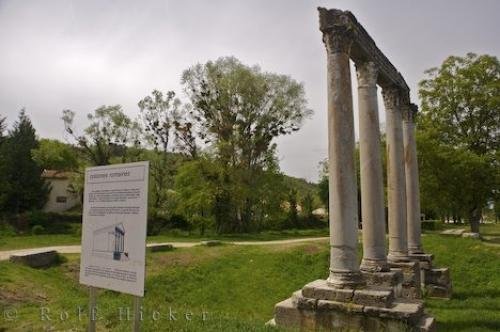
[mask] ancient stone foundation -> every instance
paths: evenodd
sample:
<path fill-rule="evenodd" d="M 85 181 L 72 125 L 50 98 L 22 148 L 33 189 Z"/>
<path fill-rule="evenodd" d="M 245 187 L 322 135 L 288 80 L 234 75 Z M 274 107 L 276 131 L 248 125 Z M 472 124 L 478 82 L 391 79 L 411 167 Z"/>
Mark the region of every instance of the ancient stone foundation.
<path fill-rule="evenodd" d="M 283 327 L 298 328 L 302 331 L 320 331 L 324 330 L 355 331 L 433 331 L 435 327 L 434 319 L 425 314 L 422 301 L 414 301 L 396 297 L 393 289 L 362 287 L 342 289 L 329 286 L 326 280 L 317 280 L 305 286 L 300 290 L 294 293 L 290 298 L 275 305 L 275 319 L 270 323 Z"/>

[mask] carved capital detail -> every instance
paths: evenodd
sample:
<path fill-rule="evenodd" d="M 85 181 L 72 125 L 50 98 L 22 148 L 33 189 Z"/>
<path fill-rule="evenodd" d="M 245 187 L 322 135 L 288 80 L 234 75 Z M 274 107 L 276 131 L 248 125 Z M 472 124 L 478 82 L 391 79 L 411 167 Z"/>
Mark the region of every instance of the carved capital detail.
<path fill-rule="evenodd" d="M 386 88 L 388 89 L 383 89 L 382 92 L 384 103 L 386 110 L 399 108 L 401 104 L 401 93 L 399 89 L 397 88 Z"/>
<path fill-rule="evenodd" d="M 358 87 L 375 87 L 377 83 L 378 69 L 374 62 L 364 62 L 366 63 L 356 64 L 356 68 L 358 83 Z"/>
<path fill-rule="evenodd" d="M 350 31 L 344 28 L 339 28 L 337 29 L 333 29 L 323 32 L 323 41 L 325 45 L 328 54 L 338 53 L 342 53 L 349 54 L 350 52 L 353 41 Z"/>
<path fill-rule="evenodd" d="M 403 109 L 403 119 L 405 122 L 414 123 L 415 123 L 418 111 L 418 106 L 415 104 L 411 103 L 406 105 L 405 106 Z"/>

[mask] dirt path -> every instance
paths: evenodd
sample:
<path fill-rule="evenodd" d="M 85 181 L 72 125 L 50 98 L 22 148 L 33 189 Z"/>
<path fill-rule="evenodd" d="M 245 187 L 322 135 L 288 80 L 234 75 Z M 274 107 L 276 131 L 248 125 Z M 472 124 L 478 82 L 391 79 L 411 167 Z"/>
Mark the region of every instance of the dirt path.
<path fill-rule="evenodd" d="M 79 254 L 81 251 L 81 245 L 70 245 L 68 246 L 54 246 L 37 248 L 0 251 L 0 261 L 4 260 L 8 260 L 11 255 L 22 254 L 27 254 L 54 250 L 62 254 Z M 289 244 L 314 241 L 324 241 L 328 240 L 328 237 L 317 237 L 313 238 L 305 238 L 281 240 L 267 241 L 220 241 L 227 244 L 242 245 L 272 245 Z M 147 247 L 155 246 L 156 245 L 169 244 L 176 248 L 187 248 L 203 244 L 200 242 L 164 242 L 160 243 L 148 243 Z"/>

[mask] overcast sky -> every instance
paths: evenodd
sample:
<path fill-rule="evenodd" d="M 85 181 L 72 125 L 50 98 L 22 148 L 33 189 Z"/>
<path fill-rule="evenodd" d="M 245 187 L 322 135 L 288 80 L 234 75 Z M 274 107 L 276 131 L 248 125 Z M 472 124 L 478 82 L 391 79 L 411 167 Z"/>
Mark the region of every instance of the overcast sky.
<path fill-rule="evenodd" d="M 84 127 L 85 115 L 102 105 L 121 104 L 128 115 L 135 117 L 138 111 L 137 101 L 155 89 L 174 90 L 181 94 L 180 77 L 182 71 L 192 65 L 232 54 L 248 65 L 259 64 L 263 70 L 290 75 L 304 84 L 309 104 L 314 113 L 298 133 L 278 139 L 281 168 L 285 173 L 315 181 L 318 176 L 318 162 L 327 157 L 326 90 L 326 57 L 318 26 L 317 6 L 350 10 L 373 38 L 378 46 L 403 75 L 411 89 L 412 101 L 418 104 L 417 87 L 425 69 L 437 66 L 449 55 L 464 55 L 468 52 L 486 53 L 498 56 L 500 52 L 500 1 L 491 0 L 463 1 L 395 1 L 315 1 L 309 0 L 185 1 L 90 1 L 0 0 L 0 114 L 8 117 L 9 124 L 15 120 L 20 109 L 25 107 L 41 137 L 64 139 L 63 123 L 60 119 L 62 109 L 71 109 L 77 113 L 77 124 Z M 379 103 L 381 122 L 385 121 L 383 105 Z M 354 79 L 354 105 L 356 110 L 356 87 Z"/>

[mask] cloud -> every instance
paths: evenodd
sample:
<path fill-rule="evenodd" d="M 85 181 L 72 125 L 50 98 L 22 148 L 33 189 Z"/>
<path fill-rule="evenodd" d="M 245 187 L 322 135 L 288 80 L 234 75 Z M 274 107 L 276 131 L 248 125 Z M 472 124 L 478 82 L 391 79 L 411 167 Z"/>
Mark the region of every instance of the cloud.
<path fill-rule="evenodd" d="M 309 103 L 315 114 L 297 134 L 278 139 L 281 168 L 288 174 L 316 180 L 318 162 L 327 156 L 326 100 L 326 64 L 316 10 L 317 5 L 351 10 L 372 36 L 382 50 L 403 74 L 411 88 L 413 99 L 417 99 L 416 90 L 424 69 L 438 65 L 449 54 L 459 55 L 471 51 L 498 54 L 496 15 L 500 9 L 500 2 L 483 1 L 475 5 L 472 13 L 468 1 L 421 2 L 415 3 L 397 1 L 307 1 L 303 0 L 211 1 L 25 1 L 5 0 L 0 3 L 0 111 L 12 123 L 21 107 L 26 107 L 41 137 L 63 138 L 63 126 L 60 120 L 61 111 L 68 108 L 77 112 L 77 121 L 83 126 L 87 113 L 102 105 L 121 104 L 130 116 L 137 115 L 137 101 L 154 89 L 175 90 L 181 95 L 180 76 L 183 70 L 196 63 L 202 63 L 220 56 L 234 55 L 247 65 L 259 64 L 263 70 L 287 74 L 304 83 Z M 354 105 L 356 106 L 355 79 L 353 72 Z M 379 105 L 382 122 L 384 105 Z"/>

